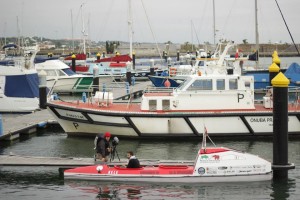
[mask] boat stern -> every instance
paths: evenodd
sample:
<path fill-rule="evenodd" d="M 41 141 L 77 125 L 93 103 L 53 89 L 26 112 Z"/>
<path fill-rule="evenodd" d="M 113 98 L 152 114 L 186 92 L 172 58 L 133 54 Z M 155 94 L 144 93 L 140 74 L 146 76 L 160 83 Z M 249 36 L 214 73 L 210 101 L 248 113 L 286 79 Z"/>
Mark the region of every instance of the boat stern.
<path fill-rule="evenodd" d="M 243 176 L 245 181 L 252 180 L 252 181 L 259 180 L 270 180 L 272 176 L 272 170 L 271 163 L 268 161 L 259 157 L 259 156 L 237 151 L 225 148 L 209 148 L 205 150 L 207 151 L 201 150 L 198 156 L 195 164 L 194 175 L 203 176 L 229 176 L 227 177 L 236 176 L 240 176 L 242 182 Z"/>

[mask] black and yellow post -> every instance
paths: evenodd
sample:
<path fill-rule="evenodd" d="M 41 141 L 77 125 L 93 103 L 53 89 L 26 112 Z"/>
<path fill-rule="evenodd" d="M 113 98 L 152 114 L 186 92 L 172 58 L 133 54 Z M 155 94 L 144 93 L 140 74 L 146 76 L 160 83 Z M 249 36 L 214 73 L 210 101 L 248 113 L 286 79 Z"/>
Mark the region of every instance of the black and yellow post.
<path fill-rule="evenodd" d="M 116 52 L 115 55 L 116 57 L 120 56 L 119 52 Z M 117 63 L 120 63 L 119 59 L 118 61 L 117 59 Z"/>
<path fill-rule="evenodd" d="M 45 109 L 48 107 L 46 106 L 47 100 L 47 81 L 46 79 L 47 75 L 45 71 L 43 70 L 38 73 L 39 81 L 39 106 L 41 109 Z"/>
<path fill-rule="evenodd" d="M 134 51 L 132 54 L 132 66 L 135 71 L 136 60 L 136 56 Z"/>
<path fill-rule="evenodd" d="M 272 83 L 271 82 L 274 77 L 278 74 L 280 70 L 279 66 L 275 63 L 273 63 L 269 66 L 268 71 L 269 69 L 269 86 L 272 86 Z"/>
<path fill-rule="evenodd" d="M 100 60 L 100 56 L 101 56 L 99 52 L 96 54 L 97 61 L 98 60 Z"/>
<path fill-rule="evenodd" d="M 169 53 L 165 52 L 164 55 L 165 62 L 167 62 L 168 54 Z"/>
<path fill-rule="evenodd" d="M 96 64 L 93 68 L 93 94 L 95 94 L 98 90 L 99 92 L 99 68 Z"/>
<path fill-rule="evenodd" d="M 126 65 L 127 65 L 126 72 L 126 79 L 129 85 L 131 85 L 131 79 L 132 81 L 131 77 L 131 73 L 132 65 L 131 67 L 132 63 L 131 62 L 127 62 Z"/>
<path fill-rule="evenodd" d="M 278 64 L 277 65 L 280 69 L 280 65 L 281 61 L 279 57 L 278 58 L 278 54 L 277 51 L 274 51 L 272 55 L 272 63 Z"/>
<path fill-rule="evenodd" d="M 150 59 L 150 75 L 154 75 L 154 70 L 155 72 L 154 67 L 154 60 L 152 59 Z"/>
<path fill-rule="evenodd" d="M 75 73 L 76 71 L 76 55 L 74 54 L 73 53 L 71 57 L 72 59 L 72 69 Z"/>
<path fill-rule="evenodd" d="M 288 170 L 296 167 L 292 164 L 288 164 L 288 86 L 290 82 L 288 78 L 287 79 L 281 71 L 278 75 L 273 78 L 271 82 L 273 86 L 273 167 L 272 165 L 273 171 L 273 180 L 288 180 Z"/>
<path fill-rule="evenodd" d="M 164 50 L 163 53 L 163 58 L 165 61 L 166 63 L 167 61 L 167 54 Z"/>

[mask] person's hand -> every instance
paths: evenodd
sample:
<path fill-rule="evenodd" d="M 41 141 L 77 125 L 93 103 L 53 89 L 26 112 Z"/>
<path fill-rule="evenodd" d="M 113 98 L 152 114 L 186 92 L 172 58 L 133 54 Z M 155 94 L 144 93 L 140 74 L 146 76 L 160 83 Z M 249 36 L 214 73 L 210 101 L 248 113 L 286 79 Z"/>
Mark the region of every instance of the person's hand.
<path fill-rule="evenodd" d="M 100 160 L 103 162 L 105 162 L 105 158 L 104 157 Z"/>
<path fill-rule="evenodd" d="M 108 152 L 111 152 L 112 149 L 111 148 L 107 148 Z"/>

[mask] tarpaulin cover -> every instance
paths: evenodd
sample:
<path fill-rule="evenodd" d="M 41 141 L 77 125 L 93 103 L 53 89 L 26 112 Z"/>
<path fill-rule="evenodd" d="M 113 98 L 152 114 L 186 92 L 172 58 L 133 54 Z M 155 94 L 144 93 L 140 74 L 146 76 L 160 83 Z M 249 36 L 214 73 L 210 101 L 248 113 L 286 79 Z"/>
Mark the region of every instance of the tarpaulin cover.
<path fill-rule="evenodd" d="M 6 76 L 5 86 L 4 93 L 7 97 L 17 97 L 30 98 L 39 97 L 39 81 L 37 72 L 32 74 L 17 75 L 11 76 Z"/>

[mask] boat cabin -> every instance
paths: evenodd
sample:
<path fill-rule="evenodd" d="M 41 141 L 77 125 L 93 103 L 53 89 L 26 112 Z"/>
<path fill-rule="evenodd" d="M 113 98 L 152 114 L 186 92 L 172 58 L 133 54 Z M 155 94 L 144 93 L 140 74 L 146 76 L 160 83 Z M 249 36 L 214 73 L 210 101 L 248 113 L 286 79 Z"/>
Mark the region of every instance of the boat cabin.
<path fill-rule="evenodd" d="M 142 111 L 204 111 L 212 110 L 210 111 L 227 110 L 242 110 L 240 109 L 250 110 L 254 109 L 254 79 L 250 76 L 228 75 L 213 75 L 205 76 L 191 75 L 177 88 L 172 90 L 168 89 L 159 91 L 155 90 L 150 90 L 145 92 L 142 98 L 141 107 Z"/>
<path fill-rule="evenodd" d="M 47 76 L 47 80 L 57 79 L 61 77 L 67 77 L 75 75 L 75 72 L 72 71 L 70 67 L 61 61 L 59 60 L 49 60 L 42 63 L 36 64 L 36 69 L 39 73 L 42 69 L 43 70 L 46 72 Z"/>

